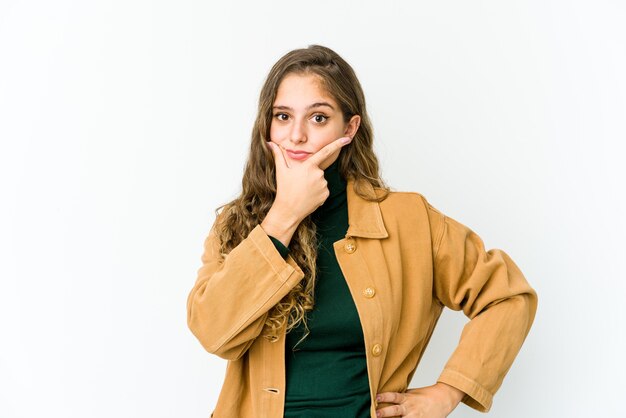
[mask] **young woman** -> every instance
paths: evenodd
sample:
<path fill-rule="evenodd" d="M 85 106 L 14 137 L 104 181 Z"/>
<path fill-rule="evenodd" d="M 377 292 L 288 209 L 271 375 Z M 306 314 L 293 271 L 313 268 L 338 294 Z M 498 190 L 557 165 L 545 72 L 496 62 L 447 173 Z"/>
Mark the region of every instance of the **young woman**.
<path fill-rule="evenodd" d="M 486 251 L 480 238 L 469 228 L 434 209 L 420 193 L 392 191 L 381 178 L 363 92 L 353 69 L 331 49 L 316 45 L 286 53 L 273 67 L 263 85 L 240 197 L 216 209 L 216 219 L 204 243 L 202 265 L 187 300 L 188 326 L 207 351 L 228 360 L 226 375 L 213 418 L 282 417 L 446 417 L 461 401 L 478 410 L 486 412 L 530 329 L 537 307 L 537 297 L 514 262 L 501 250 Z M 410 390 L 408 386 L 443 308 L 462 310 L 469 319 L 457 347 L 434 385 Z"/>

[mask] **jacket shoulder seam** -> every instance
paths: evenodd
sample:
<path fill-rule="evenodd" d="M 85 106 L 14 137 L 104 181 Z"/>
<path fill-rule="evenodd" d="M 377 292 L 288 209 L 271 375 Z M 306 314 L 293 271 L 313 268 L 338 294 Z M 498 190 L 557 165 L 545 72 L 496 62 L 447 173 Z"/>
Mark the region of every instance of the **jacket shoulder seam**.
<path fill-rule="evenodd" d="M 441 212 L 430 204 L 426 197 L 422 194 L 418 192 L 412 191 L 398 191 L 394 193 L 398 193 L 411 194 L 417 196 L 422 202 L 427 212 L 429 217 L 433 214 L 437 214 L 440 219 L 438 223 L 439 224 L 438 231 L 431 231 L 431 236 L 433 232 L 437 232 L 437 235 L 433 239 L 433 257 L 436 259 L 442 242 L 445 230 L 446 222 L 446 215 Z"/>

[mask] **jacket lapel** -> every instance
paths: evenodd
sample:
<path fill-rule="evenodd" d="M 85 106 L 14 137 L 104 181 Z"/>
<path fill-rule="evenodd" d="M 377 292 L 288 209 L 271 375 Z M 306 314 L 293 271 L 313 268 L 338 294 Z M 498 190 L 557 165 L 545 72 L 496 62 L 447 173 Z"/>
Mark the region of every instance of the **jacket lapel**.
<path fill-rule="evenodd" d="M 388 234 L 384 225 L 379 202 L 366 200 L 359 196 L 354 190 L 355 181 L 352 179 L 348 179 L 346 184 L 349 228 L 346 233 L 346 237 L 353 236 L 368 238 L 387 238 Z M 368 181 L 362 181 L 369 194 L 374 195 L 375 193 L 373 186 Z"/>

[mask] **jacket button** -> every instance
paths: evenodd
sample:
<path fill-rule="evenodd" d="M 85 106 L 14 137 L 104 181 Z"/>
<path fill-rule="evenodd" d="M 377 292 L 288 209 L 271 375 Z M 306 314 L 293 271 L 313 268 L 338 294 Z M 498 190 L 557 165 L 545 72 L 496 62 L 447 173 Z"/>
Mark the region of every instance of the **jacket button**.
<path fill-rule="evenodd" d="M 382 346 L 379 344 L 375 344 L 372 348 L 372 353 L 374 356 L 378 356 L 381 354 L 382 350 Z"/>
<path fill-rule="evenodd" d="M 371 287 L 368 287 L 363 290 L 363 295 L 367 298 L 373 298 L 376 293 L 376 291 L 375 289 Z"/>
<path fill-rule="evenodd" d="M 354 243 L 350 242 L 349 242 L 345 244 L 344 248 L 347 253 L 354 253 L 356 249 L 356 245 Z"/>

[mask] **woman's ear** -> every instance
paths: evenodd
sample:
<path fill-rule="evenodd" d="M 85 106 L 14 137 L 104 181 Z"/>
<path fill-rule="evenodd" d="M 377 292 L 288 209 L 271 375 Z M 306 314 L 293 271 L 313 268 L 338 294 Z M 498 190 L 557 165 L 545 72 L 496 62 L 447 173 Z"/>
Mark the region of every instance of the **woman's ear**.
<path fill-rule="evenodd" d="M 349 122 L 348 123 L 346 129 L 344 133 L 345 136 L 348 136 L 353 139 L 357 132 L 360 125 L 360 121 L 361 119 L 359 115 L 353 115 Z"/>

